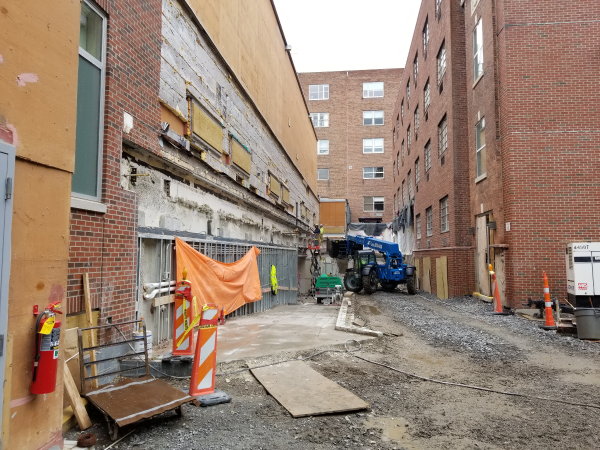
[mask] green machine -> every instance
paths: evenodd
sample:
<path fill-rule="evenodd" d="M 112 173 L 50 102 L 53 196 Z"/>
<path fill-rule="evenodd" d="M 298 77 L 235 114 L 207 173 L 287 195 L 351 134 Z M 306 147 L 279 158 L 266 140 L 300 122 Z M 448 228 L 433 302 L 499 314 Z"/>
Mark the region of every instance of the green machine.
<path fill-rule="evenodd" d="M 340 277 L 335 277 L 326 275 L 322 275 L 317 278 L 315 289 L 315 296 L 317 300 L 317 303 L 321 303 L 325 300 L 326 303 L 332 302 L 333 303 L 340 303 L 343 296 L 343 283 Z"/>

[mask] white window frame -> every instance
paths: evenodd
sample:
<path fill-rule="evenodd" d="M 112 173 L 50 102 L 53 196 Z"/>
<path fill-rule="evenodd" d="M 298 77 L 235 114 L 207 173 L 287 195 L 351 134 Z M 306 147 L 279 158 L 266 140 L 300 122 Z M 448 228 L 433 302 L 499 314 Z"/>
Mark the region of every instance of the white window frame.
<path fill-rule="evenodd" d="M 364 82 L 363 85 L 363 98 L 384 98 L 384 82 Z M 381 89 L 377 89 L 374 85 L 381 85 Z M 381 95 L 377 95 L 375 94 L 381 92 Z"/>
<path fill-rule="evenodd" d="M 413 197 L 414 199 L 414 194 L 412 182 L 412 173 L 410 169 L 407 175 L 407 177 L 408 183 L 407 181 L 408 187 L 408 198 L 409 202 Z"/>
<path fill-rule="evenodd" d="M 410 102 L 410 78 L 407 83 L 407 104 L 411 103 Z"/>
<path fill-rule="evenodd" d="M 402 205 L 403 207 L 406 203 L 406 182 L 404 179 L 402 182 Z"/>
<path fill-rule="evenodd" d="M 416 184 L 417 186 L 420 181 L 420 160 L 418 157 L 415 161 L 415 186 Z"/>
<path fill-rule="evenodd" d="M 423 42 L 423 47 L 424 57 L 426 60 L 427 56 L 427 51 L 429 40 L 429 33 L 428 20 L 426 20 L 423 30 L 423 36 L 422 34 Z"/>
<path fill-rule="evenodd" d="M 438 147 L 439 155 L 442 155 L 447 149 L 448 144 L 447 133 L 447 116 L 445 115 L 438 125 Z"/>
<path fill-rule="evenodd" d="M 411 129 L 410 124 L 407 129 L 407 148 L 409 153 L 410 151 L 410 147 L 412 142 L 411 137 Z"/>
<path fill-rule="evenodd" d="M 364 167 L 363 170 L 363 179 L 384 179 L 384 167 Z"/>
<path fill-rule="evenodd" d="M 405 154 L 405 144 L 404 139 L 401 144 L 401 152 L 402 162 L 404 162 Z"/>
<path fill-rule="evenodd" d="M 441 17 L 441 10 L 442 0 L 436 0 L 436 17 L 439 21 Z"/>
<path fill-rule="evenodd" d="M 426 209 L 426 236 L 430 238 L 433 234 L 432 212 L 432 207 L 430 205 L 430 207 Z"/>
<path fill-rule="evenodd" d="M 417 213 L 415 221 L 416 223 L 416 231 L 417 239 L 421 239 L 421 215 Z"/>
<path fill-rule="evenodd" d="M 414 117 L 414 124 L 415 138 L 416 138 L 420 123 L 419 118 L 419 110 L 418 105 L 416 108 L 415 106 Z"/>
<path fill-rule="evenodd" d="M 437 59 L 437 71 L 438 85 L 441 84 L 444 75 L 446 71 L 446 60 L 445 41 L 440 48 L 438 52 Z"/>
<path fill-rule="evenodd" d="M 329 98 L 329 85 L 327 84 L 322 84 L 320 85 L 309 85 L 309 99 L 310 101 L 317 100 L 328 100 Z M 311 97 L 315 92 L 317 97 L 318 98 L 311 98 Z"/>
<path fill-rule="evenodd" d="M 385 198 L 383 197 L 370 196 L 367 196 L 363 197 L 363 212 L 384 212 L 385 210 Z M 366 209 L 367 198 L 368 199 L 370 199 L 371 207 L 371 209 Z M 376 209 L 375 207 L 375 203 L 381 203 L 382 207 L 382 209 Z"/>
<path fill-rule="evenodd" d="M 483 62 L 484 64 L 483 53 L 483 38 L 482 21 L 481 17 L 478 22 L 473 31 L 473 53 L 474 75 L 474 83 L 484 74 Z"/>
<path fill-rule="evenodd" d="M 430 89 L 430 82 L 428 78 L 424 90 L 424 110 L 425 114 L 427 112 L 430 105 L 431 98 Z"/>
<path fill-rule="evenodd" d="M 318 140 L 317 145 L 317 154 L 320 155 L 328 155 L 329 153 L 329 140 Z M 324 146 L 321 145 L 325 143 L 326 143 L 326 149 L 327 150 L 323 151 Z"/>
<path fill-rule="evenodd" d="M 106 55 L 107 43 L 107 17 L 100 9 L 87 0 L 82 0 L 86 5 L 101 17 L 103 22 L 102 29 L 102 50 L 101 48 L 102 61 L 100 61 L 84 49 L 78 46 L 79 51 L 79 55 L 101 70 L 100 106 L 99 117 L 98 155 L 97 170 L 97 178 L 96 195 L 92 196 L 71 191 L 72 197 L 85 199 L 100 202 L 102 198 L 103 149 L 104 127 L 105 95 L 106 65 L 107 53 Z"/>
<path fill-rule="evenodd" d="M 317 180 L 321 181 L 325 181 L 329 180 L 329 168 L 318 168 L 317 171 Z M 327 178 L 321 178 L 320 175 L 320 171 L 327 171 Z"/>
<path fill-rule="evenodd" d="M 375 110 L 371 111 L 363 111 L 363 126 L 381 126 L 385 124 L 384 117 L 384 111 L 382 110 Z M 374 121 L 380 117 L 376 117 L 380 112 L 382 123 L 377 125 Z M 371 124 L 367 124 L 366 125 L 365 120 L 371 120 L 372 122 Z"/>
<path fill-rule="evenodd" d="M 401 103 L 401 119 L 403 123 L 404 115 L 404 99 Z"/>
<path fill-rule="evenodd" d="M 440 227 L 441 233 L 444 233 L 449 231 L 448 208 L 448 196 L 447 196 L 440 200 Z"/>
<path fill-rule="evenodd" d="M 327 127 L 329 127 L 329 113 L 325 112 L 321 112 L 323 113 L 310 113 L 311 120 L 314 128 Z M 317 125 L 315 125 L 315 117 L 317 121 Z"/>
<path fill-rule="evenodd" d="M 414 71 L 414 82 L 415 86 L 417 85 L 418 73 L 418 52 L 415 56 L 413 63 Z"/>
<path fill-rule="evenodd" d="M 475 129 L 476 141 L 476 166 L 477 178 L 484 177 L 487 173 L 486 155 L 485 130 L 485 118 L 482 118 L 476 125 Z M 481 143 L 481 138 L 480 134 L 483 130 L 484 135 L 483 143 Z"/>
<path fill-rule="evenodd" d="M 398 173 L 399 175 L 400 163 L 400 153 L 398 150 L 397 155 L 397 163 Z"/>
<path fill-rule="evenodd" d="M 431 140 L 429 140 L 425 146 L 424 150 L 425 168 L 425 173 L 428 173 L 431 167 Z"/>
<path fill-rule="evenodd" d="M 363 154 L 380 154 L 384 153 L 384 138 L 364 138 L 363 141 Z M 380 141 L 381 143 L 380 145 L 376 144 L 376 141 Z M 380 152 L 376 150 L 380 148 Z M 370 140 L 370 146 L 368 145 Z"/>

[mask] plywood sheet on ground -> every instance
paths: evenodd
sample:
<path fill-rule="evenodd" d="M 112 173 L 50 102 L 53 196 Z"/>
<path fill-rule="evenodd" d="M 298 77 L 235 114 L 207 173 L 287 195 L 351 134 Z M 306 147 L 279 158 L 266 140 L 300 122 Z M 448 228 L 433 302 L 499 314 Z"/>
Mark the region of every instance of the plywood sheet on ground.
<path fill-rule="evenodd" d="M 301 361 L 295 361 L 287 363 L 256 369 L 252 369 L 252 373 L 274 398 L 295 417 L 309 416 L 360 410 L 369 408 L 369 404 L 364 401 L 351 392 L 320 374 Z"/>
<path fill-rule="evenodd" d="M 436 259 L 436 279 L 437 297 L 441 299 L 448 299 L 448 294 L 447 271 L 447 256 L 442 256 Z"/>
<path fill-rule="evenodd" d="M 431 293 L 431 281 L 430 277 L 431 267 L 431 258 L 429 257 L 424 257 L 423 260 L 423 290 L 429 293 Z"/>

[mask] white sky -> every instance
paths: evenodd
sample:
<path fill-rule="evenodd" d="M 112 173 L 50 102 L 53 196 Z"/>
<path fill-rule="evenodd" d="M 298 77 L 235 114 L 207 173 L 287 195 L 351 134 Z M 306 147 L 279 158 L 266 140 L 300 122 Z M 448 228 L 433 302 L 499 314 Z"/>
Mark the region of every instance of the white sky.
<path fill-rule="evenodd" d="M 310 72 L 394 68 L 404 67 L 409 49 L 420 5 L 420 0 L 274 0 L 287 41 L 292 47 L 292 56 L 297 72 Z"/>

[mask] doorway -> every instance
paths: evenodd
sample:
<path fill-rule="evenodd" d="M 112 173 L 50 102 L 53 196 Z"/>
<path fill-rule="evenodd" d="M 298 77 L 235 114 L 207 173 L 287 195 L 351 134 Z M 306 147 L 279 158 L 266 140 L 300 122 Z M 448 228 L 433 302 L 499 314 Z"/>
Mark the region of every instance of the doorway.
<path fill-rule="evenodd" d="M 486 296 L 491 296 L 489 269 L 489 233 L 488 229 L 489 223 L 489 217 L 486 213 L 486 215 L 476 217 L 476 268 L 477 291 Z"/>

